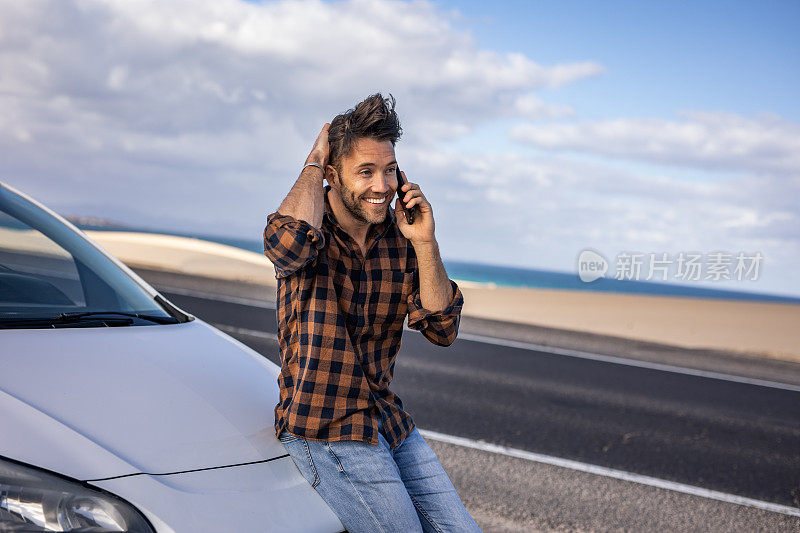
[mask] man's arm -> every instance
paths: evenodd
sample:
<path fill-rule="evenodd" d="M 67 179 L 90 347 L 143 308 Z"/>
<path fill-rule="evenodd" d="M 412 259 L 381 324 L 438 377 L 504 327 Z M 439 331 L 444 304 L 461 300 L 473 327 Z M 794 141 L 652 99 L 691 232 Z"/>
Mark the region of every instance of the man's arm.
<path fill-rule="evenodd" d="M 463 301 L 463 297 L 457 285 L 449 279 L 440 256 L 438 244 L 435 238 L 435 226 L 431 207 L 416 183 L 406 183 L 401 190 L 395 203 L 398 227 L 406 238 L 412 243 L 417 260 L 418 280 L 419 288 L 410 295 L 408 304 L 409 318 L 408 322 L 409 328 L 419 330 L 432 343 L 443 346 L 448 346 L 454 342 L 457 335 Z M 419 215 L 411 226 L 404 219 L 400 196 L 409 208 L 417 204 Z"/>
<path fill-rule="evenodd" d="M 420 297 L 423 307 L 433 312 L 438 312 L 443 310 L 449 305 L 453 298 L 453 290 L 439 253 L 438 243 L 434 240 L 432 242 L 419 244 L 414 246 L 416 252 L 419 275 Z"/>
<path fill-rule="evenodd" d="M 457 337 L 464 297 L 456 284 L 448 278 L 438 252 L 438 244 L 432 249 L 420 246 L 415 247 L 418 269 L 418 285 L 409 297 L 408 306 L 408 327 L 419 331 L 432 343 L 440 346 L 450 346 Z"/>
<path fill-rule="evenodd" d="M 304 168 L 290 191 L 282 202 L 278 209 L 278 213 L 290 216 L 298 220 L 304 220 L 317 229 L 321 228 L 324 211 L 324 193 L 323 180 L 329 152 L 328 135 L 330 124 L 326 123 L 322 129 L 305 163 L 318 163 L 323 169 L 312 166 L 308 166 Z"/>
<path fill-rule="evenodd" d="M 277 278 L 287 277 L 315 260 L 318 252 L 326 243 L 321 229 L 324 206 L 323 170 L 311 166 L 304 168 L 290 191 L 276 212 L 269 215 L 263 236 L 265 254 L 275 266 Z M 324 168 L 327 163 L 328 153 L 328 134 L 329 124 L 325 124 L 305 162 L 317 162 Z"/>

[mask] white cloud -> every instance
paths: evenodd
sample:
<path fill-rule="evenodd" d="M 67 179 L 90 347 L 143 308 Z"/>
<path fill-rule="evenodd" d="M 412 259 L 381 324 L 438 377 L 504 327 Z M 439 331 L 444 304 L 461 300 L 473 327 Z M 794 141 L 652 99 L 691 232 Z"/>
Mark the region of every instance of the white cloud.
<path fill-rule="evenodd" d="M 682 112 L 683 120 L 645 119 L 619 119 L 600 121 L 581 121 L 573 123 L 535 124 L 521 125 L 512 129 L 510 137 L 521 142 L 552 150 L 569 150 L 674 165 L 735 171 L 779 173 L 800 173 L 800 125 L 769 114 L 763 114 L 750 118 L 728 112 Z"/>
<path fill-rule="evenodd" d="M 549 104 L 545 102 L 537 95 L 532 93 L 518 97 L 514 103 L 519 118 L 547 119 L 554 119 L 572 115 L 574 111 L 572 107 L 565 105 Z"/>
<path fill-rule="evenodd" d="M 3 5 L 2 91 L 16 97 L 15 105 L 34 106 L 44 98 L 60 95 L 73 99 L 64 113 L 92 110 L 108 119 L 125 120 L 125 131 L 214 130 L 224 127 L 249 128 L 246 118 L 259 105 L 297 117 L 296 123 L 328 116 L 378 88 L 395 93 L 410 120 L 452 123 L 455 128 L 519 111 L 550 116 L 564 112 L 563 106 L 548 107 L 529 92 L 544 87 L 558 87 L 602 72 L 602 66 L 591 62 L 543 66 L 520 54 L 501 54 L 478 48 L 468 33 L 453 28 L 448 17 L 426 2 L 405 3 L 374 0 L 355 0 L 330 4 L 317 1 L 279 2 L 256 5 L 233 0 L 151 2 L 59 1 Z"/>
<path fill-rule="evenodd" d="M 5 179 L 32 193 L 48 196 L 62 208 L 79 210 L 87 197 L 101 198 L 109 207 L 136 204 L 152 212 L 186 219 L 186 224 L 225 224 L 228 232 L 250 228 L 287 188 L 321 124 L 377 90 L 396 95 L 405 131 L 403 149 L 425 146 L 466 134 L 477 124 L 503 116 L 556 117 L 570 112 L 565 106 L 549 105 L 534 94 L 537 89 L 559 87 L 602 72 L 602 65 L 587 62 L 543 66 L 520 54 L 502 54 L 480 48 L 468 33 L 454 26 L 454 17 L 425 2 L 354 0 L 342 2 L 286 1 L 252 4 L 235 0 L 149 1 L 45 0 L 0 3 L 0 169 Z M 217 201 L 215 211 L 200 213 L 192 206 Z M 238 214 L 255 213 L 245 226 Z"/>

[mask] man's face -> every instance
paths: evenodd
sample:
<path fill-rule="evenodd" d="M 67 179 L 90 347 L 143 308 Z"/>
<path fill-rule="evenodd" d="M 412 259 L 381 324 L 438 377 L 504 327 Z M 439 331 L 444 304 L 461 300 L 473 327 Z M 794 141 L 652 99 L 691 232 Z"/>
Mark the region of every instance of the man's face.
<path fill-rule="evenodd" d="M 355 219 L 364 223 L 375 224 L 383 222 L 386 218 L 388 209 L 397 187 L 397 167 L 394 148 L 390 140 L 380 141 L 370 138 L 360 138 L 355 143 L 350 153 L 342 157 L 339 191 L 343 204 Z"/>

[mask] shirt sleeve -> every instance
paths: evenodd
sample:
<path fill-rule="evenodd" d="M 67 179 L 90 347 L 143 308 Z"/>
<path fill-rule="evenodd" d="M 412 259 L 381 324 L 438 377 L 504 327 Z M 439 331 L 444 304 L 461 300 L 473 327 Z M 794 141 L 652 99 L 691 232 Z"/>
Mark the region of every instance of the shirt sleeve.
<path fill-rule="evenodd" d="M 449 304 L 443 311 L 433 312 L 423 307 L 421 302 L 419 285 L 415 281 L 415 289 L 408 298 L 408 327 L 421 332 L 431 343 L 441 346 L 449 346 L 454 342 L 457 336 L 463 302 L 463 296 L 455 281 L 449 280 L 453 291 L 453 296 Z"/>
<path fill-rule="evenodd" d="M 314 227 L 306 221 L 276 212 L 269 215 L 263 236 L 264 242 L 264 253 L 275 266 L 276 278 L 283 278 L 291 275 L 315 260 L 320 249 L 324 248 L 325 242 L 324 235 L 320 229 Z"/>

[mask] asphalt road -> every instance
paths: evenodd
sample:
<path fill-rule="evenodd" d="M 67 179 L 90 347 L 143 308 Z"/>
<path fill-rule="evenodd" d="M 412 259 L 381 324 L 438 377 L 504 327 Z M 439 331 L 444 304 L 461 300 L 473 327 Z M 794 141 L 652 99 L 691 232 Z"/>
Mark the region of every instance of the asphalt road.
<path fill-rule="evenodd" d="M 450 348 L 435 347 L 416 332 L 405 331 L 392 385 L 419 428 L 644 475 L 792 507 L 800 507 L 800 392 L 559 355 L 552 353 L 458 339 Z M 467 505 L 485 531 L 646 529 L 651 530 L 798 530 L 800 518 L 597 476 L 429 440 Z M 179 306 L 212 324 L 222 326 L 241 341 L 280 365 L 276 341 L 246 331 L 276 333 L 275 310 L 161 291 Z M 231 333 L 232 326 L 245 332 Z"/>

